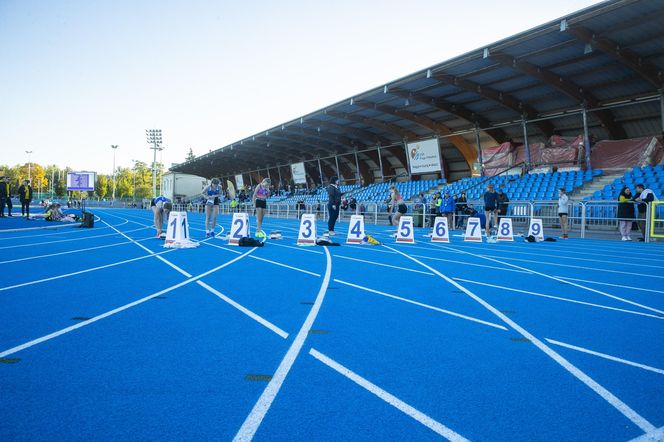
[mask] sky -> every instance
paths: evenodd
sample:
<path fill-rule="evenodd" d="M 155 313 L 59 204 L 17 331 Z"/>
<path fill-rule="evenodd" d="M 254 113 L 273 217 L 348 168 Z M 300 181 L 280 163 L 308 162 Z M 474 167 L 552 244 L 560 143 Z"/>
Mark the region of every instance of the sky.
<path fill-rule="evenodd" d="M 198 156 L 370 89 L 599 2 L 579 0 L 467 0 L 410 0 L 260 1 L 244 2 L 201 0 L 178 1 L 104 0 L 0 0 L 0 164 L 13 165 L 30 161 L 110 174 L 113 168 L 114 144 L 117 167 L 132 167 L 132 159 L 151 163 L 153 154 L 145 140 L 145 129 L 162 129 L 164 150 L 156 158 L 167 166 L 184 161 L 189 148 Z"/>

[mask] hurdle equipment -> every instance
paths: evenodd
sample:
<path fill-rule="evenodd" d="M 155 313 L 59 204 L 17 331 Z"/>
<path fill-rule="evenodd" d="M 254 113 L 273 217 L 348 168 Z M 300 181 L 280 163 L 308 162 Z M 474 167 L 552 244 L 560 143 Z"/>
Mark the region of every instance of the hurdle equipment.
<path fill-rule="evenodd" d="M 395 242 L 399 243 L 406 243 L 415 244 L 413 218 L 412 216 L 402 216 L 399 220 L 399 225 L 397 230 Z"/>
<path fill-rule="evenodd" d="M 514 241 L 513 235 L 513 231 L 512 222 L 511 218 L 500 218 L 498 225 L 498 231 L 496 237 L 497 241 Z"/>
<path fill-rule="evenodd" d="M 434 222 L 433 229 L 431 235 L 431 242 L 444 242 L 448 243 L 450 242 L 448 225 L 447 221 L 447 217 L 436 217 Z"/>
<path fill-rule="evenodd" d="M 187 212 L 177 212 L 171 211 L 168 218 L 167 229 L 164 246 L 166 248 L 194 248 L 199 246 L 199 243 L 191 241 L 189 234 L 189 228 L 187 216 Z"/>
<path fill-rule="evenodd" d="M 361 244 L 366 236 L 365 231 L 364 223 L 364 219 L 363 215 L 352 215 L 350 220 L 347 237 L 346 243 L 355 244 Z"/>
<path fill-rule="evenodd" d="M 249 217 L 247 213 L 234 213 L 231 226 L 228 237 L 228 245 L 238 246 L 239 242 L 242 237 L 248 237 L 250 232 L 249 223 Z"/>
<path fill-rule="evenodd" d="M 470 217 L 468 220 L 464 237 L 464 241 L 482 242 L 481 230 L 482 228 L 480 218 L 476 217 Z"/>
<path fill-rule="evenodd" d="M 297 245 L 315 245 L 317 236 L 316 231 L 316 214 L 303 214 L 300 221 L 300 225 L 298 233 Z"/>

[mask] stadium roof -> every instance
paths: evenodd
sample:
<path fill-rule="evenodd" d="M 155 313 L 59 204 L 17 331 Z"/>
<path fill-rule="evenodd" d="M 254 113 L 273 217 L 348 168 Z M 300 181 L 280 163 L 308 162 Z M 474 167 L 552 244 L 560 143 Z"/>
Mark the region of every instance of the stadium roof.
<path fill-rule="evenodd" d="M 240 173 L 266 176 L 265 169 L 309 160 L 309 171 L 319 183 L 317 158 L 321 160 L 324 177 L 339 173 L 346 178 L 356 178 L 357 169 L 366 180 L 384 161 L 385 176 L 407 165 L 403 142 L 439 137 L 447 176 L 466 175 L 477 158 L 477 134 L 484 148 L 507 141 L 522 142 L 524 138 L 523 121 L 527 121 L 528 142 L 544 141 L 554 134 L 575 136 L 583 132 L 582 109 L 587 108 L 589 130 L 595 139 L 620 139 L 662 133 L 664 123 L 662 90 L 664 83 L 664 0 L 616 0 L 601 3 L 406 76 L 233 143 L 190 161 L 175 166 L 170 170 L 204 176 L 229 177 Z M 286 167 L 278 170 L 289 176 L 291 171 Z"/>

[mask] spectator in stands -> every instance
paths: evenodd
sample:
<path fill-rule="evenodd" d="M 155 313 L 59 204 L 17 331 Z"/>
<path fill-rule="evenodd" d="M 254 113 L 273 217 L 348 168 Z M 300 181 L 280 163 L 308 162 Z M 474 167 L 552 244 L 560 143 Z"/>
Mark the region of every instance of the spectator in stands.
<path fill-rule="evenodd" d="M 165 239 L 165 233 L 163 233 L 163 226 L 164 220 L 168 221 L 169 214 L 172 209 L 172 205 L 171 200 L 161 195 L 156 198 L 152 199 L 151 203 L 151 207 L 153 212 L 154 226 L 157 233 L 156 237 L 160 239 Z"/>
<path fill-rule="evenodd" d="M 644 184 L 636 184 L 636 193 L 633 200 L 637 203 L 638 221 L 637 223 L 642 236 L 639 240 L 641 241 L 645 241 L 646 227 L 646 218 L 647 208 L 649 204 L 655 200 L 654 192 L 650 189 L 645 188 Z"/>
<path fill-rule="evenodd" d="M 489 236 L 491 231 L 492 219 L 497 223 L 497 217 L 499 205 L 498 195 L 495 191 L 494 184 L 489 184 L 486 191 L 483 196 L 484 201 L 485 223 L 485 227 L 486 235 Z"/>
<path fill-rule="evenodd" d="M 455 214 L 457 215 L 456 224 L 458 229 L 463 223 L 462 216 L 466 208 L 467 202 L 467 197 L 465 192 L 462 192 L 456 199 Z"/>
<path fill-rule="evenodd" d="M 205 221 L 206 237 L 214 237 L 214 232 L 216 224 L 216 219 L 219 212 L 220 202 L 220 198 L 222 190 L 219 178 L 212 178 L 210 184 L 203 189 L 201 195 L 205 200 Z"/>
<path fill-rule="evenodd" d="M 400 217 L 407 212 L 407 207 L 405 203 L 396 186 L 392 185 L 389 189 L 390 191 L 392 207 L 392 213 L 394 213 L 392 220 L 392 226 L 398 226 Z"/>
<path fill-rule="evenodd" d="M 338 219 L 341 202 L 341 192 L 338 187 L 338 182 L 339 180 L 337 176 L 333 176 L 330 180 L 327 188 L 328 198 L 328 202 L 327 206 L 329 214 L 328 221 L 328 228 L 327 235 L 333 236 L 336 234 L 334 230 L 337 219 Z"/>
<path fill-rule="evenodd" d="M 256 212 L 256 231 L 255 236 L 258 238 L 266 238 L 266 234 L 262 229 L 262 224 L 265 213 L 267 209 L 267 199 L 269 196 L 269 190 L 271 183 L 270 178 L 265 178 L 257 185 L 253 194 L 253 202 Z"/>
<path fill-rule="evenodd" d="M 348 201 L 349 205 L 349 209 L 354 213 L 356 211 L 357 207 L 357 201 L 354 197 L 350 197 Z"/>
<path fill-rule="evenodd" d="M 569 203 L 569 199 L 566 193 L 564 188 L 559 188 L 558 211 L 558 216 L 559 216 L 563 239 L 568 239 L 568 223 Z"/>
<path fill-rule="evenodd" d="M 498 208 L 499 216 L 502 217 L 507 216 L 509 203 L 509 199 L 507 195 L 501 189 L 499 190 L 498 191 L 498 200 L 499 204 Z"/>
<path fill-rule="evenodd" d="M 442 198 L 440 192 L 436 192 L 433 197 L 431 201 L 430 215 L 429 226 L 433 226 L 434 224 L 435 217 L 440 213 L 440 209 L 442 202 Z"/>
<path fill-rule="evenodd" d="M 424 195 L 424 193 L 420 193 L 416 199 L 414 201 L 414 209 L 419 209 L 424 210 L 426 206 L 426 199 Z"/>
<path fill-rule="evenodd" d="M 456 207 L 455 200 L 451 197 L 449 191 L 445 191 L 440 207 L 440 213 L 447 218 L 448 229 L 450 229 L 454 226 L 453 222 L 453 218 L 455 211 Z"/>
<path fill-rule="evenodd" d="M 30 180 L 25 179 L 23 183 L 18 189 L 19 197 L 21 204 L 21 208 L 22 216 L 26 216 L 27 219 L 30 219 L 29 209 L 33 196 L 33 190 L 30 184 Z"/>
<path fill-rule="evenodd" d="M 619 223 L 619 228 L 623 241 L 631 241 L 632 239 L 630 235 L 634 218 L 634 205 L 632 198 L 631 190 L 626 186 L 622 188 L 618 199 L 619 199 L 617 215 Z"/>

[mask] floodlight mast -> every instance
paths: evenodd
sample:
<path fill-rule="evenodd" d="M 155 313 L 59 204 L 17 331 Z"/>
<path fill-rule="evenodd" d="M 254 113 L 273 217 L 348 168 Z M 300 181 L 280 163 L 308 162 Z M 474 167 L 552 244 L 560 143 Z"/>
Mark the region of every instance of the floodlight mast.
<path fill-rule="evenodd" d="M 162 143 L 162 131 L 159 129 L 147 129 L 146 132 L 146 138 L 148 143 L 153 145 L 149 148 L 153 150 L 152 176 L 153 174 L 152 190 L 153 198 L 157 198 L 156 185 L 156 154 L 157 150 L 161 150 L 160 146 Z"/>
<path fill-rule="evenodd" d="M 118 147 L 118 145 L 110 145 L 113 150 L 113 174 L 112 176 L 113 180 L 112 197 L 112 201 L 115 202 L 116 186 L 116 151 Z"/>

